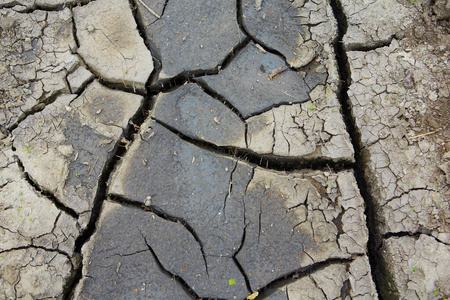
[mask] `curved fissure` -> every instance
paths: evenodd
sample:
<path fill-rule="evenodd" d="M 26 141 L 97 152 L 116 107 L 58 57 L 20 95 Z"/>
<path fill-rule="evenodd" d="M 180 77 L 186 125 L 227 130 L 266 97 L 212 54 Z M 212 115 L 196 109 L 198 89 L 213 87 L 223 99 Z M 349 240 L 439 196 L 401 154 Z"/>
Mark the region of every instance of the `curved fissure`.
<path fill-rule="evenodd" d="M 279 157 L 272 155 L 267 155 L 259 154 L 247 149 L 232 147 L 219 146 L 202 140 L 198 140 L 187 136 L 174 127 L 167 124 L 156 119 L 154 121 L 180 137 L 182 140 L 192 144 L 200 148 L 219 155 L 235 158 L 242 160 L 265 169 L 270 169 L 278 171 L 292 171 L 306 169 L 329 171 L 337 172 L 355 168 L 355 163 L 345 160 L 340 160 L 334 161 L 330 159 L 316 159 L 293 157 Z"/>

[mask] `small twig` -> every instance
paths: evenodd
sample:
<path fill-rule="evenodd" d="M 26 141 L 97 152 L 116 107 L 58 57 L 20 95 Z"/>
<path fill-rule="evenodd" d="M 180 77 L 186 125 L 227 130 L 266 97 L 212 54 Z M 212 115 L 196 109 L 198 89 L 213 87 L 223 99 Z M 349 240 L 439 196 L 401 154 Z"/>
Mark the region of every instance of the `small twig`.
<path fill-rule="evenodd" d="M 94 169 L 99 158 L 99 156 L 98 156 L 95 161 L 93 165 L 90 169 L 88 173 L 88 175 L 90 175 L 93 169 Z"/>
<path fill-rule="evenodd" d="M 266 51 L 261 45 L 256 43 L 257 44 L 255 44 L 259 51 L 263 53 L 266 53 Z"/>
<path fill-rule="evenodd" d="M 285 91 L 282 91 L 284 94 L 292 98 L 296 98 L 295 97 L 289 94 Z"/>
<path fill-rule="evenodd" d="M 416 136 L 408 137 L 410 139 L 420 138 L 421 137 L 430 135 L 436 133 L 442 129 L 443 128 L 440 128 L 434 131 L 423 134 L 417 135 Z"/>
<path fill-rule="evenodd" d="M 159 19 L 162 17 L 154 11 L 141 0 L 138 0 L 147 10 L 157 18 Z"/>

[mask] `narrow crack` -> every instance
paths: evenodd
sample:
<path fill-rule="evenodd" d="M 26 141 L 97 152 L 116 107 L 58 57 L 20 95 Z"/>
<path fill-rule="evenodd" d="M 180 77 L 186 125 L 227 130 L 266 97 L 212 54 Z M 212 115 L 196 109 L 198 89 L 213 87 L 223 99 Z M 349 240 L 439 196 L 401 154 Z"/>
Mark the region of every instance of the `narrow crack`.
<path fill-rule="evenodd" d="M 25 8 L 27 9 L 20 10 L 20 13 L 26 14 L 30 14 L 36 11 L 55 12 L 64 10 L 64 9 L 69 7 L 70 9 L 73 5 L 68 5 L 65 3 L 60 4 L 52 6 L 47 6 L 39 4 L 34 3 L 32 6 Z M 0 4 L 0 9 L 10 8 L 9 9 L 16 7 L 14 6 L 22 6 L 24 5 L 20 3 L 17 1 L 12 2 L 14 3 L 6 4 Z M 87 4 L 91 2 L 90 0 L 78 0 L 76 4 L 78 6 L 82 6 Z"/>
<path fill-rule="evenodd" d="M 258 223 L 258 236 L 257 243 L 259 246 L 260 242 L 260 239 L 262 231 L 262 204 L 263 202 L 267 202 L 268 198 L 268 196 L 266 196 L 264 200 L 260 200 L 259 203 Z"/>
<path fill-rule="evenodd" d="M 16 156 L 14 157 L 17 161 L 19 168 L 24 175 L 24 179 L 35 189 L 36 193 L 45 197 L 49 200 L 61 211 L 63 211 L 71 216 L 76 219 L 78 219 L 79 215 L 79 214 L 75 212 L 72 208 L 68 207 L 59 200 L 54 194 L 47 190 L 43 188 L 32 178 L 28 172 L 26 172 L 23 164 L 21 160 Z"/>
<path fill-rule="evenodd" d="M 316 280 L 313 279 L 315 278 L 309 277 L 313 282 L 315 286 L 322 294 L 323 295 L 323 299 L 327 299 L 328 298 L 325 292 L 324 291 L 319 285 Z M 341 298 L 344 299 L 346 298 Z"/>
<path fill-rule="evenodd" d="M 249 37 L 251 41 L 263 48 L 266 52 L 276 55 L 282 58 L 286 63 L 288 65 L 286 61 L 286 57 L 281 53 L 275 49 L 268 47 L 266 44 L 250 34 L 244 24 L 245 22 L 243 21 L 244 17 L 244 15 L 242 11 L 242 1 L 244 0 L 237 0 L 237 20 L 239 27 L 244 34 L 248 37 Z"/>
<path fill-rule="evenodd" d="M 165 11 L 167 6 L 169 2 L 169 0 L 166 0 L 162 11 L 160 17 L 164 16 Z"/>
<path fill-rule="evenodd" d="M 24 246 L 17 247 L 13 248 L 10 248 L 6 250 L 0 251 L 0 253 L 7 253 L 13 251 L 22 250 L 26 250 L 32 248 L 36 249 L 40 249 L 49 252 L 55 252 L 59 254 L 64 255 L 68 260 L 72 262 L 72 259 L 70 255 L 64 251 L 61 250 L 56 248 L 55 249 L 51 248 L 47 248 L 42 246 L 32 245 L 28 245 Z M 73 265 L 72 263 L 72 267 L 74 267 Z"/>
<path fill-rule="evenodd" d="M 231 62 L 239 51 L 240 51 L 249 43 L 250 39 L 245 39 L 233 48 L 220 64 L 211 69 L 206 69 L 188 70 L 184 71 L 173 77 L 166 79 L 158 80 L 159 74 L 162 68 L 160 55 L 158 52 L 156 47 L 152 46 L 152 42 L 150 41 L 146 42 L 151 46 L 151 51 L 155 61 L 156 61 L 154 74 L 152 75 L 148 85 L 150 95 L 155 95 L 162 92 L 168 92 L 173 90 L 189 82 L 194 82 L 194 79 L 197 78 L 210 75 L 215 75 L 219 74 L 221 70 L 226 68 Z"/>
<path fill-rule="evenodd" d="M 245 197 L 242 202 L 243 206 L 243 216 L 244 218 L 243 223 L 244 225 L 242 238 L 240 244 L 238 248 L 232 256 L 234 262 L 244 278 L 248 292 L 251 293 L 252 291 L 250 281 L 243 267 L 237 258 L 237 256 L 241 251 L 245 243 L 246 236 L 247 230 L 247 225 L 248 227 L 246 216 L 246 212 Z M 250 180 L 248 182 L 245 192 L 246 194 L 248 186 L 252 180 L 254 175 L 254 169 L 252 169 L 252 172 Z"/>
<path fill-rule="evenodd" d="M 268 112 L 273 111 L 274 108 L 278 108 L 284 106 L 291 106 L 294 104 L 300 104 L 308 102 L 312 101 L 311 100 L 311 99 L 308 95 L 308 98 L 304 100 L 297 100 L 289 101 L 285 100 L 281 102 L 275 103 L 268 107 L 266 107 L 250 114 L 249 115 L 245 120 L 247 120 L 250 118 L 261 115 Z M 287 95 L 293 99 L 295 99 L 296 98 L 286 93 L 286 91 L 282 91 L 283 93 Z M 309 94 L 310 90 L 308 93 Z"/>
<path fill-rule="evenodd" d="M 346 48 L 347 51 L 352 51 L 367 52 L 375 50 L 379 48 L 386 47 L 390 46 L 390 45 L 392 41 L 395 37 L 395 35 L 392 35 L 391 37 L 386 40 L 376 41 L 372 42 L 370 45 L 362 45 L 360 44 L 348 46 Z"/>
<path fill-rule="evenodd" d="M 277 288 L 283 287 L 298 280 L 299 279 L 314 273 L 318 271 L 323 270 L 330 266 L 350 263 L 355 259 L 351 258 L 346 259 L 338 258 L 330 258 L 324 261 L 311 264 L 312 265 L 298 269 L 286 275 L 272 281 L 265 286 L 259 289 L 259 297 L 262 299 L 269 297 Z"/>
<path fill-rule="evenodd" d="M 204 246 L 198 235 L 189 223 L 185 220 L 181 218 L 170 215 L 165 212 L 160 208 L 156 206 L 152 205 L 148 206 L 140 202 L 135 201 L 113 194 L 110 196 L 110 200 L 114 202 L 127 205 L 144 210 L 150 212 L 167 221 L 180 224 L 192 235 L 200 247 L 200 249 L 205 265 L 206 272 L 209 277 L 208 264 L 206 258 L 204 250 Z"/>
<path fill-rule="evenodd" d="M 393 279 L 387 268 L 386 263 L 380 251 L 381 244 L 383 239 L 377 225 L 376 216 L 378 208 L 371 194 L 370 177 L 366 153 L 362 145 L 361 135 L 356 124 L 349 99 L 348 92 L 351 81 L 351 72 L 346 51 L 343 42 L 343 38 L 347 31 L 348 26 L 347 19 L 340 0 L 331 0 L 330 4 L 338 25 L 338 34 L 333 43 L 334 50 L 336 54 L 336 58 L 338 65 L 339 76 L 341 84 L 340 89 L 339 98 L 345 123 L 348 131 L 350 135 L 355 152 L 355 163 L 353 166 L 358 187 L 365 203 L 365 212 L 369 234 L 368 245 L 368 255 L 372 273 L 372 277 L 377 289 L 378 294 L 381 299 L 394 299 L 397 292 L 391 293 L 392 287 L 391 283 Z"/>
<path fill-rule="evenodd" d="M 252 291 L 250 281 L 243 267 L 237 258 L 237 254 L 241 251 L 244 245 L 246 237 L 246 233 L 247 225 L 245 225 L 243 231 L 242 239 L 239 247 L 233 255 L 232 257 L 234 262 L 244 278 L 247 290 L 250 294 Z"/>
<path fill-rule="evenodd" d="M 80 44 L 77 34 L 77 30 L 74 16 L 73 11 L 74 10 L 71 10 L 72 22 L 72 32 L 73 38 L 77 47 L 77 50 L 80 46 Z"/>
<path fill-rule="evenodd" d="M 406 195 L 408 195 L 413 192 L 416 191 L 422 191 L 437 192 L 436 190 L 424 187 L 414 187 L 416 188 L 411 188 L 405 191 L 404 191 L 398 195 L 390 198 L 382 205 L 380 206 L 383 207 L 387 205 L 394 200 L 399 199 Z"/>
<path fill-rule="evenodd" d="M 166 274 L 168 277 L 172 277 L 185 291 L 185 292 L 189 294 L 197 299 L 201 299 L 200 298 L 189 286 L 180 276 L 176 275 L 165 269 L 155 252 L 145 237 L 139 229 L 138 229 L 148 248 L 155 260 L 158 266 L 162 273 Z"/>
<path fill-rule="evenodd" d="M 432 235 L 432 230 L 425 228 L 421 228 L 415 232 L 402 231 L 396 232 L 389 232 L 382 234 L 382 238 L 384 239 L 388 239 L 392 237 L 413 237 L 417 239 L 422 235 L 426 235 L 436 240 L 436 242 L 447 245 L 450 245 L 450 244 L 443 241 Z"/>
<path fill-rule="evenodd" d="M 346 160 L 341 160 L 335 161 L 326 159 L 308 158 L 309 159 L 294 157 L 280 157 L 273 155 L 265 155 L 259 154 L 247 149 L 238 148 L 234 147 L 220 146 L 202 140 L 198 140 L 187 136 L 175 128 L 156 119 L 152 119 L 157 123 L 164 127 L 173 133 L 178 135 L 180 139 L 191 144 L 215 154 L 239 159 L 262 168 L 280 171 L 292 171 L 306 169 L 329 171 L 337 172 L 355 168 L 355 164 Z"/>
<path fill-rule="evenodd" d="M 22 113 L 14 123 L 8 127 L 6 128 L 11 132 L 18 127 L 19 123 L 21 122 L 29 116 L 41 111 L 48 105 L 54 102 L 59 96 L 63 94 L 61 91 L 59 91 L 46 98 L 45 95 L 41 96 L 40 100 L 39 98 L 36 104 L 28 110 L 22 112 Z"/>
<path fill-rule="evenodd" d="M 224 199 L 224 203 L 222 211 L 222 215 L 223 214 L 225 219 L 225 223 L 227 222 L 226 213 L 227 200 L 230 198 L 232 192 L 233 186 L 233 175 L 237 167 L 238 163 L 238 161 L 235 161 L 235 164 L 232 171 L 231 172 L 229 182 L 228 192 L 225 196 Z"/>
<path fill-rule="evenodd" d="M 246 121 L 241 112 L 230 102 L 223 96 L 221 95 L 212 88 L 201 78 L 197 79 L 194 79 L 194 81 L 203 91 L 204 92 L 213 98 L 219 101 L 223 104 L 232 112 L 239 117 L 239 119 L 246 124 Z"/>
<path fill-rule="evenodd" d="M 123 83 L 118 83 L 106 81 L 101 78 L 100 74 L 96 74 L 93 70 L 88 70 L 90 71 L 97 77 L 99 78 L 99 82 L 103 85 L 113 90 L 117 90 L 138 95 L 144 96 L 148 95 L 146 91 L 140 91 L 131 86 L 127 86 L 127 84 Z"/>

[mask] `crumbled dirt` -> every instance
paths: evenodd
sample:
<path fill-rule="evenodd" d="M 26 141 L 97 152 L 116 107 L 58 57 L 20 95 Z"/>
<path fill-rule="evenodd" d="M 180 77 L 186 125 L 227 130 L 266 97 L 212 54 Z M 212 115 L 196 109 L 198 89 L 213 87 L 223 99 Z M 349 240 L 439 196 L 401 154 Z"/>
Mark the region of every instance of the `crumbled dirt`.
<path fill-rule="evenodd" d="M 426 106 L 424 112 L 415 114 L 414 119 L 416 126 L 420 131 L 416 134 L 429 134 L 423 137 L 437 144 L 439 159 L 450 150 L 450 70 L 449 66 L 450 60 L 450 19 L 440 19 L 439 7 L 437 2 L 435 6 L 429 6 L 425 8 L 420 20 L 417 20 L 416 24 L 406 32 L 404 38 L 400 41 L 400 45 L 406 49 L 412 51 L 415 59 L 424 62 L 431 71 L 432 76 L 427 80 L 431 83 L 429 86 L 428 97 L 418 97 L 415 102 Z"/>

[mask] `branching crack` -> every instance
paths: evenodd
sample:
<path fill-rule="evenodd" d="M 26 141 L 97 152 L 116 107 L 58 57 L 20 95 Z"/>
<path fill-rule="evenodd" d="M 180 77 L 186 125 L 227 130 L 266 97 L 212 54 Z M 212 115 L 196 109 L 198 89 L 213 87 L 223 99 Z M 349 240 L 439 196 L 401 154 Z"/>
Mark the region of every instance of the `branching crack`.
<path fill-rule="evenodd" d="M 353 258 L 346 259 L 340 258 L 330 258 L 324 261 L 313 263 L 312 265 L 298 269 L 286 275 L 276 279 L 272 281 L 265 286 L 260 289 L 259 292 L 261 299 L 263 299 L 271 294 L 272 291 L 277 288 L 286 286 L 291 283 L 299 279 L 312 274 L 318 271 L 323 270 L 330 266 L 334 265 L 347 264 L 352 262 Z"/>
<path fill-rule="evenodd" d="M 204 246 L 198 235 L 195 231 L 192 226 L 189 225 L 187 221 L 181 218 L 169 215 L 160 208 L 154 205 L 146 206 L 143 203 L 127 199 L 117 195 L 112 194 L 110 200 L 117 203 L 124 204 L 128 205 L 148 211 L 167 221 L 168 221 L 180 224 L 192 235 L 199 246 L 204 262 L 207 275 L 209 276 L 208 264 L 206 258 L 204 250 Z"/>
<path fill-rule="evenodd" d="M 281 57 L 286 63 L 286 57 L 281 53 L 275 49 L 268 47 L 264 42 L 249 34 L 249 33 L 246 27 L 245 27 L 243 19 L 244 19 L 242 9 L 242 0 L 237 0 L 237 19 L 239 27 L 243 33 L 256 44 L 263 48 L 264 50 L 265 51 L 278 56 Z"/>
<path fill-rule="evenodd" d="M 185 291 L 193 296 L 197 299 L 199 299 L 198 295 L 192 290 L 189 286 L 180 276 L 176 275 L 165 269 L 155 252 L 151 246 L 148 242 L 146 238 L 139 229 L 138 229 L 148 248 L 155 260 L 160 270 L 168 276 L 174 278 L 175 281 L 181 286 L 182 286 Z"/>
<path fill-rule="evenodd" d="M 149 81 L 148 86 L 148 90 L 149 94 L 154 95 L 163 92 L 168 92 L 177 88 L 189 82 L 196 82 L 195 78 L 211 75 L 215 75 L 219 74 L 221 70 L 226 68 L 236 56 L 237 53 L 241 50 L 248 44 L 250 40 L 246 38 L 240 43 L 233 48 L 223 60 L 223 61 L 213 68 L 211 69 L 202 69 L 188 70 L 184 71 L 173 77 L 167 79 L 159 80 L 158 79 L 159 74 L 162 68 L 161 59 L 158 54 L 154 54 L 158 52 L 156 47 L 152 46 L 152 41 L 145 41 L 150 45 L 151 51 L 156 62 L 155 65 L 155 70 Z M 238 112 L 235 108 L 234 112 Z"/>
<path fill-rule="evenodd" d="M 393 197 L 387 200 L 382 206 L 383 207 L 387 205 L 394 200 L 401 198 L 406 195 L 408 195 L 412 192 L 417 191 L 425 191 L 436 192 L 436 190 L 427 188 L 415 187 L 417 188 L 411 188 L 406 191 L 404 191 L 399 195 Z"/>
<path fill-rule="evenodd" d="M 18 127 L 19 123 L 21 122 L 29 116 L 41 111 L 48 105 L 54 102 L 62 93 L 61 91 L 58 91 L 47 97 L 43 95 L 38 99 L 37 104 L 36 104 L 28 110 L 22 111 L 22 113 L 14 123 L 8 127 L 6 128 L 11 132 Z"/>
<path fill-rule="evenodd" d="M 243 267 L 237 258 L 237 254 L 240 253 L 245 243 L 247 226 L 246 221 L 245 212 L 246 214 L 245 207 L 245 200 L 243 200 L 244 206 L 244 224 L 243 233 L 240 245 L 232 257 L 236 265 L 240 271 L 245 280 L 247 290 L 248 290 L 250 294 L 252 291 L 250 281 Z"/>
<path fill-rule="evenodd" d="M 81 253 L 81 249 L 83 246 L 91 237 L 95 232 L 97 228 L 96 224 L 100 215 L 100 210 L 104 200 L 107 198 L 107 182 L 112 172 L 120 159 L 128 149 L 127 147 L 120 147 L 122 139 L 119 139 L 113 149 L 113 154 L 110 159 L 106 161 L 106 163 L 98 180 L 98 187 L 95 195 L 90 219 L 86 228 L 76 240 L 75 243 L 75 253 Z M 147 98 L 146 98 L 142 106 L 130 120 L 127 129 L 123 132 L 122 137 L 126 140 L 133 140 L 131 137 L 137 130 L 144 121 L 146 117 L 146 110 L 149 102 Z M 82 277 L 82 264 L 80 264 L 74 276 L 68 280 L 66 284 L 67 288 L 62 299 L 71 299 L 72 294 L 76 286 Z"/>

